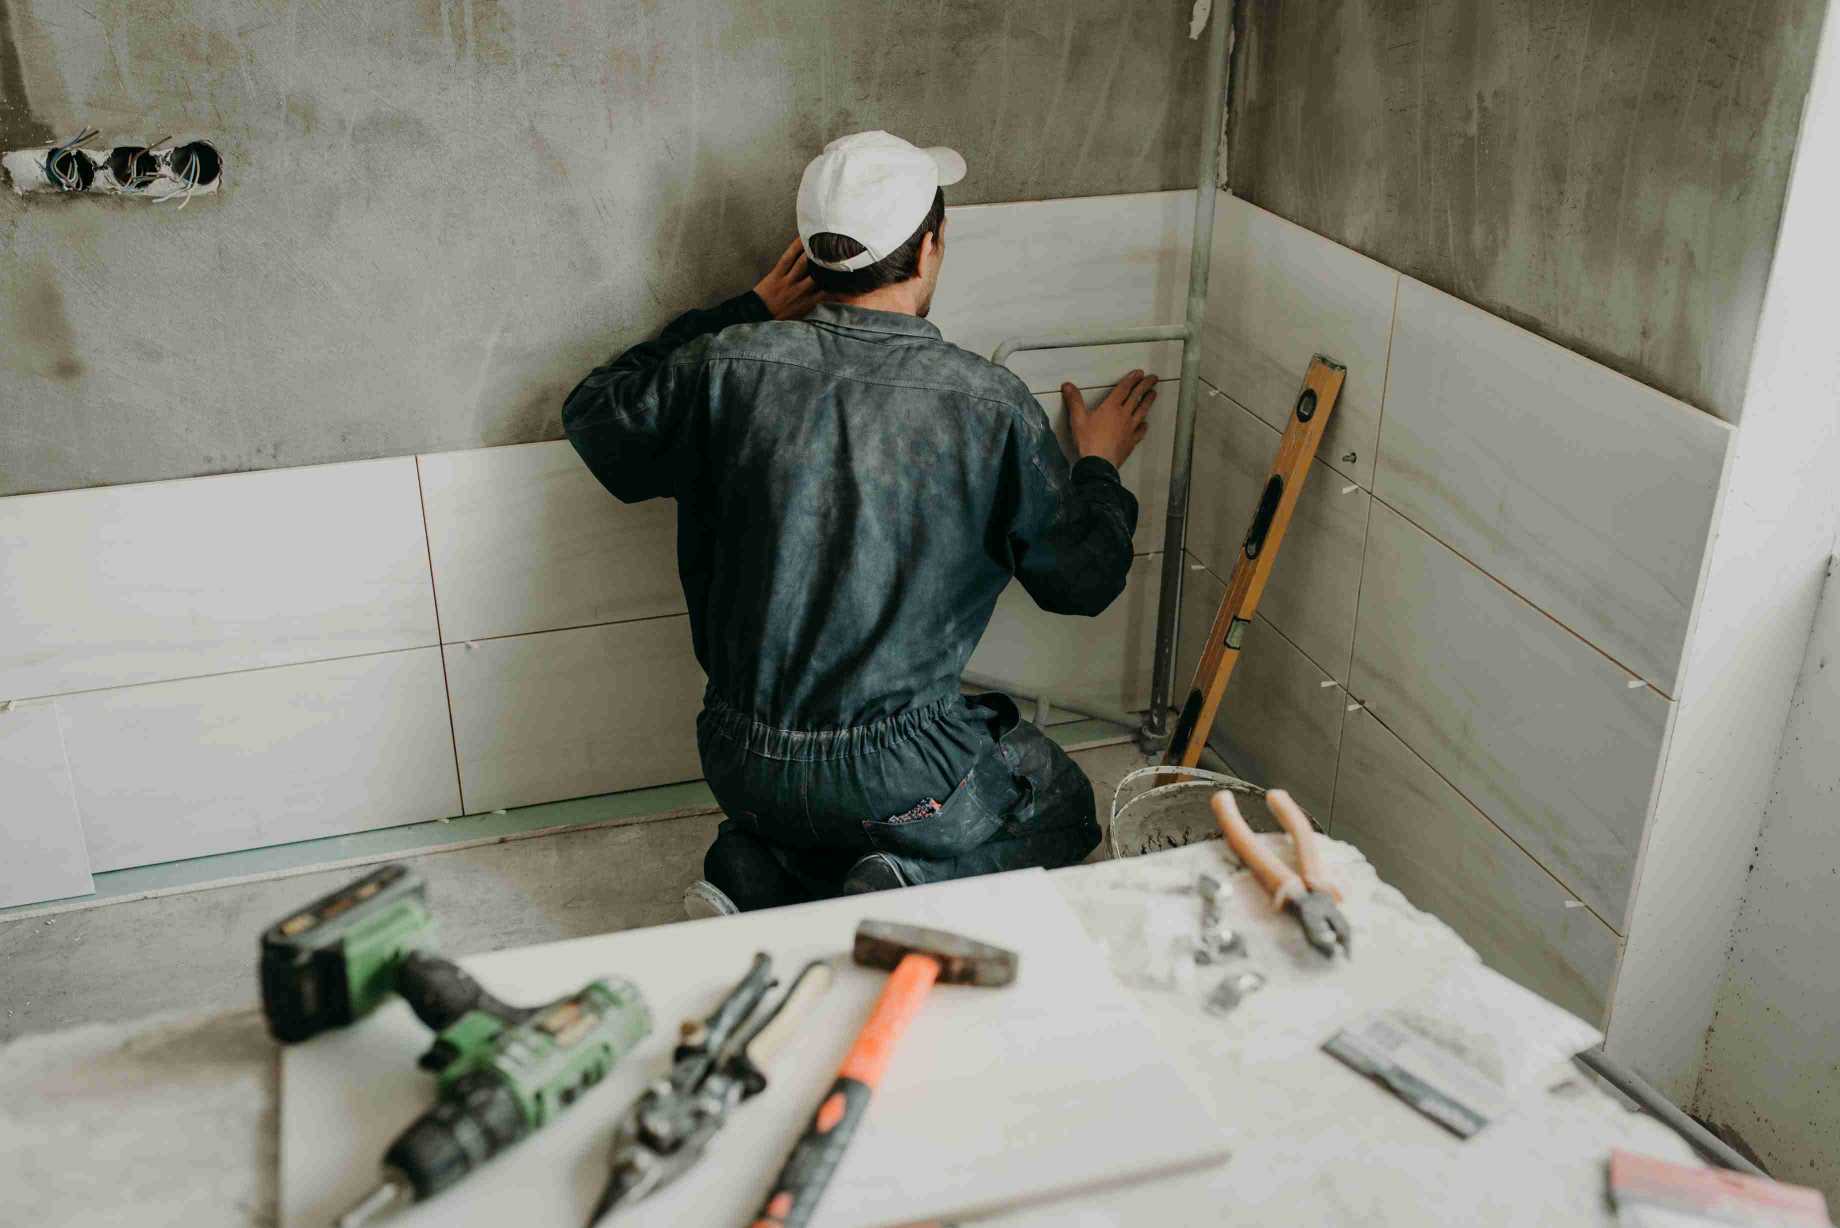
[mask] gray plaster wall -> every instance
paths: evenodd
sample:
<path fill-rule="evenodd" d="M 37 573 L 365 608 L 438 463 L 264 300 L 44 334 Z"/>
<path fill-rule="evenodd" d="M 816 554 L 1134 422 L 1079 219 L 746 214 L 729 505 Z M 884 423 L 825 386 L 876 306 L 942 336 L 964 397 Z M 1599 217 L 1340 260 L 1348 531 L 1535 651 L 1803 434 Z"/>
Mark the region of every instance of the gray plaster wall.
<path fill-rule="evenodd" d="M 1233 89 L 1228 186 L 1246 199 L 1730 421 L 1737 420 L 1826 0 L 1295 0 L 1242 0 Z"/>
<path fill-rule="evenodd" d="M 589 367 L 687 307 L 746 288 L 793 236 L 793 195 L 803 163 L 830 137 L 873 126 L 964 151 L 972 172 L 950 197 L 959 204 L 1191 187 L 1201 46 L 1187 39 L 1188 0 L 435 0 L 358 4 L 297 0 L 0 0 L 0 149 L 41 144 L 94 124 L 104 140 L 206 137 L 224 151 L 225 191 L 187 204 L 0 197 L 0 495 L 551 438 L 559 434 L 558 400 Z"/>

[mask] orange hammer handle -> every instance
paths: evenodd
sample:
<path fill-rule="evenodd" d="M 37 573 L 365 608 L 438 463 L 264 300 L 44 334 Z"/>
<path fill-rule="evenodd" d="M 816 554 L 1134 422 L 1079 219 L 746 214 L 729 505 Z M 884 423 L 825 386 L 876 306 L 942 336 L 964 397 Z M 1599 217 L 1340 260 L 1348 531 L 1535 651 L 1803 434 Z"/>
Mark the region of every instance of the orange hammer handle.
<path fill-rule="evenodd" d="M 873 1090 L 878 1086 L 899 1039 L 924 1004 L 940 973 L 940 963 L 930 955 L 907 953 L 889 977 L 873 1011 L 840 1068 L 836 1080 L 785 1163 L 752 1228 L 798 1228 L 807 1223 L 867 1109 Z"/>

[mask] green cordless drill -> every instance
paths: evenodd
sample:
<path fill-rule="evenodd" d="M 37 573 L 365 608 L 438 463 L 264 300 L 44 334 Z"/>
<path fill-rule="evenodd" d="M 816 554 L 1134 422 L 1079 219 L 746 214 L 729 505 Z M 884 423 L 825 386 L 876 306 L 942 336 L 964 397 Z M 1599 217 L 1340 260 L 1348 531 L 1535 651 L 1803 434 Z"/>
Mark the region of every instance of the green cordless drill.
<path fill-rule="evenodd" d="M 339 1221 L 340 1228 L 355 1228 L 392 1207 L 429 1197 L 457 1182 L 503 1150 L 545 1125 L 594 1085 L 651 1030 L 650 1012 L 636 987 L 622 980 L 595 980 L 574 994 L 539 1008 L 513 1007 L 492 996 L 459 966 L 433 953 L 434 926 L 423 883 L 400 864 L 387 865 L 310 904 L 269 928 L 262 937 L 260 968 L 265 1013 L 272 1033 L 286 1044 L 355 1022 L 396 993 L 437 1036 L 419 1064 L 437 1075 L 438 1101 L 401 1134 L 383 1156 L 383 1182 Z"/>

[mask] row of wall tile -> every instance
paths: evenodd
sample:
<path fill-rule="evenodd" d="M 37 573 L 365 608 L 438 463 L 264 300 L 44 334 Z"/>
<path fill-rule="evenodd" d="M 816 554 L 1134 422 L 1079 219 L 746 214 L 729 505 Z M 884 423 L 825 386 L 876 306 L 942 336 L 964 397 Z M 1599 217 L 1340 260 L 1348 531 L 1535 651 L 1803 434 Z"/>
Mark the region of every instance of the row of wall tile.
<path fill-rule="evenodd" d="M 1228 762 L 1252 779 L 1287 788 L 1327 832 L 1360 846 L 1388 884 L 1453 926 L 1491 965 L 1586 1018 L 1601 1018 L 1613 979 L 1620 939 L 1609 925 L 1433 768 L 1262 615 L 1256 617 L 1221 707 L 1211 742 Z M 1191 675 L 1225 582 L 1204 564 L 1191 560 L 1185 580 L 1179 670 Z"/>
<path fill-rule="evenodd" d="M 690 649 L 674 558 L 675 504 L 621 505 L 599 488 L 564 443 L 551 443 L 0 499 L 0 702 L 46 697 L 0 715 L 0 786 L 33 812 L 31 825 L 9 814 L 0 905 L 81 892 L 100 870 L 683 779 L 697 774 L 692 724 L 703 683 Z M 1190 194 L 1174 192 L 953 209 L 950 259 L 931 316 L 948 338 L 986 355 L 1005 336 L 1178 320 L 1185 298 Z M 1147 695 L 1171 412 L 1123 475 L 1144 505 L 1128 596 L 1098 621 L 1041 616 L 1019 591 L 1006 594 L 975 668 L 1063 699 L 1140 707 Z M 1128 368 L 1177 374 L 1179 344 L 1029 352 L 1014 363 L 1066 439 L 1057 386 L 1069 379 L 1094 399 Z"/>
<path fill-rule="evenodd" d="M 1202 360 L 1203 379 L 1252 416 L 1281 431 L 1310 356 L 1320 352 L 1348 366 L 1348 376 L 1318 459 L 1406 516 L 1602 652 L 1669 695 L 1674 694 L 1688 616 L 1693 606 L 1732 434 L 1729 425 L 1223 192 L 1219 198 Z M 1229 422 L 1217 440 L 1235 440 L 1244 428 Z M 1324 649 L 1332 673 L 1340 653 Z"/>
<path fill-rule="evenodd" d="M 1724 424 L 1225 194 L 1216 231 L 1204 373 L 1213 388 L 1200 405 L 1188 544 L 1197 561 L 1183 600 L 1185 645 L 1210 621 L 1308 358 L 1320 351 L 1349 365 L 1348 381 L 1217 724 L 1217 746 L 1256 778 L 1289 785 L 1321 821 L 1365 847 L 1387 878 L 1451 922 L 1495 964 L 1585 1014 L 1600 1014 L 1614 973 L 1618 938 L 1668 722 L 1685 627 L 1694 601 L 1731 436 Z"/>

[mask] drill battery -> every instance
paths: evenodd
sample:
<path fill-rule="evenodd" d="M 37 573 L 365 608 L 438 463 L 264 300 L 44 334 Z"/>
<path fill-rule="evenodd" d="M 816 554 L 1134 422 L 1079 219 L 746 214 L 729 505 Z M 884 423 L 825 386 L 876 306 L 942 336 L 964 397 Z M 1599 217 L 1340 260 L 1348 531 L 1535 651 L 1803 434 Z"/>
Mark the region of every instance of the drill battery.
<path fill-rule="evenodd" d="M 280 920 L 261 935 L 259 972 L 265 1012 L 272 1034 L 282 1043 L 295 1043 L 364 1017 L 395 991 L 398 973 L 406 957 L 434 944 L 434 921 L 426 901 L 425 884 L 400 863 L 383 866 Z"/>

